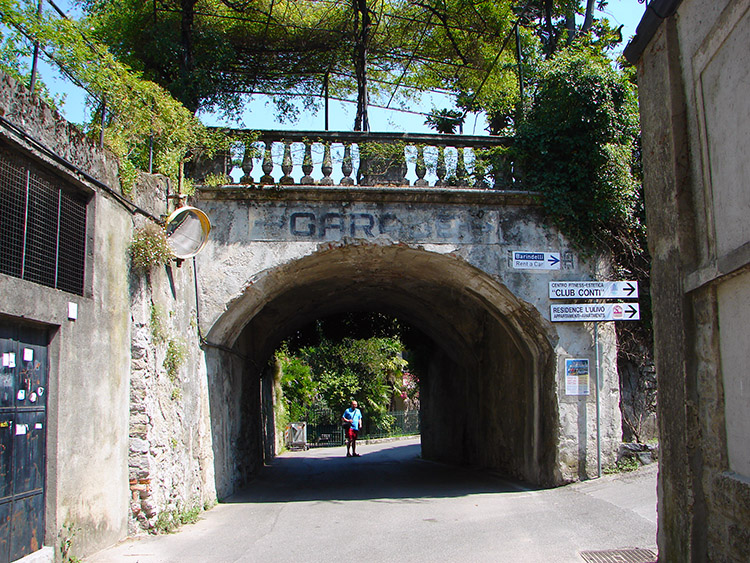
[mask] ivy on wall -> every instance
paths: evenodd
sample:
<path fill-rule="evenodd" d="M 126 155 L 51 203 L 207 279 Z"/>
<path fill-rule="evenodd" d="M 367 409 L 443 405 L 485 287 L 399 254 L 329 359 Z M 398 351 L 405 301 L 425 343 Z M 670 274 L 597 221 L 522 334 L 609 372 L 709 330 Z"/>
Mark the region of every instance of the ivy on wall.
<path fill-rule="evenodd" d="M 625 74 L 617 72 L 606 57 L 585 46 L 572 47 L 541 63 L 532 104 L 517 129 L 513 149 L 528 188 L 543 193 L 542 204 L 551 220 L 582 249 L 612 249 L 614 241 L 626 237 L 635 245 L 645 229 L 639 211 L 640 197 L 635 168 L 639 130 L 638 111 L 635 91 Z"/>

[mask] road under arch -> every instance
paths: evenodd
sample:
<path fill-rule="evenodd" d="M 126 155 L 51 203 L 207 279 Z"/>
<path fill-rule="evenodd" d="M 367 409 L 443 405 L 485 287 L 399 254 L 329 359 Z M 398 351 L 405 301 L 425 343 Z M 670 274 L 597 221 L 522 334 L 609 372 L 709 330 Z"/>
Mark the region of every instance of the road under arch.
<path fill-rule="evenodd" d="M 517 299 L 506 287 L 461 259 L 408 246 L 359 243 L 329 246 L 312 254 L 265 271 L 233 301 L 209 332 L 206 356 L 209 381 L 217 490 L 221 497 L 236 490 L 263 461 L 263 443 L 268 443 L 273 424 L 268 382 L 270 356 L 284 338 L 315 319 L 345 311 L 378 311 L 397 316 L 423 332 L 433 344 L 428 372 L 421 383 L 423 457 L 431 459 L 482 466 L 538 484 L 555 484 L 557 399 L 555 389 L 555 357 L 550 338 L 537 311 Z"/>

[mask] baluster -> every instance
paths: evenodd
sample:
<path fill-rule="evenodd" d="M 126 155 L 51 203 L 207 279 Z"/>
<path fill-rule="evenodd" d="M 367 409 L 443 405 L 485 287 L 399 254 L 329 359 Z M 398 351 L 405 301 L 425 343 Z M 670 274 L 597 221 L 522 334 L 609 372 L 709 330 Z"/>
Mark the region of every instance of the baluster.
<path fill-rule="evenodd" d="M 424 158 L 424 145 L 417 145 L 416 147 L 417 155 L 415 168 L 415 172 L 417 176 L 417 180 L 415 181 L 414 185 L 420 187 L 425 187 L 429 186 L 429 182 L 424 179 L 427 171 Z"/>
<path fill-rule="evenodd" d="M 251 146 L 250 143 L 245 143 L 244 153 L 242 162 L 241 167 L 244 173 L 244 174 L 240 180 L 240 184 L 252 185 L 254 181 L 251 174 L 252 174 L 253 164 L 252 157 L 255 151 L 254 147 Z"/>
<path fill-rule="evenodd" d="M 313 168 L 312 155 L 311 151 L 312 143 L 309 141 L 305 141 L 305 151 L 303 161 L 302 168 L 304 175 L 301 179 L 300 182 L 301 185 L 314 185 L 315 181 L 311 174 Z"/>
<path fill-rule="evenodd" d="M 456 147 L 457 153 L 456 176 L 458 186 L 464 187 L 468 186 L 468 173 L 465 164 L 465 158 L 464 147 Z"/>
<path fill-rule="evenodd" d="M 320 185 L 330 186 L 334 183 L 331 177 L 333 169 L 332 164 L 330 143 L 326 142 L 324 145 L 324 155 L 321 167 L 321 170 L 323 174 L 323 177 L 320 181 Z"/>
<path fill-rule="evenodd" d="M 264 185 L 275 184 L 274 179 L 271 175 L 273 168 L 273 159 L 271 151 L 272 143 L 270 140 L 265 143 L 265 150 L 262 164 L 261 168 L 264 173 L 259 182 L 260 185 Z"/>
<path fill-rule="evenodd" d="M 294 184 L 294 180 L 290 173 L 293 169 L 293 165 L 291 153 L 291 143 L 287 141 L 283 141 L 284 145 L 284 153 L 282 161 L 281 168 L 283 175 L 279 182 L 281 185 L 290 185 Z"/>
<path fill-rule="evenodd" d="M 351 153 L 351 144 L 345 144 L 344 153 L 342 163 L 342 169 L 343 177 L 339 185 L 345 186 L 349 186 L 354 185 L 354 181 L 351 175 L 353 169 Z"/>
<path fill-rule="evenodd" d="M 445 152 L 445 147 L 442 146 L 438 147 L 438 152 L 436 168 L 436 172 L 437 180 L 434 187 L 440 187 L 445 186 L 445 179 L 447 171 L 446 167 L 444 150 Z"/>

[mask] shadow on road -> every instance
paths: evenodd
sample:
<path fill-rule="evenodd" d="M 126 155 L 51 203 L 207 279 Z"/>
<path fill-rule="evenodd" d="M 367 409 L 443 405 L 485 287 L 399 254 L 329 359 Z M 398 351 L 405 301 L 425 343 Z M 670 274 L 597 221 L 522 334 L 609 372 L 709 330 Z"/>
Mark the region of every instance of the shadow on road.
<path fill-rule="evenodd" d="M 271 464 L 263 468 L 255 480 L 245 489 L 221 502 L 226 503 L 280 503 L 310 501 L 332 501 L 410 499 L 417 503 L 421 499 L 462 497 L 466 495 L 500 493 L 510 494 L 534 490 L 532 486 L 503 479 L 480 470 L 425 461 L 420 458 L 421 446 L 417 443 L 399 443 L 375 449 L 361 448 L 362 457 L 346 459 L 343 448 L 297 452 L 277 457 Z"/>

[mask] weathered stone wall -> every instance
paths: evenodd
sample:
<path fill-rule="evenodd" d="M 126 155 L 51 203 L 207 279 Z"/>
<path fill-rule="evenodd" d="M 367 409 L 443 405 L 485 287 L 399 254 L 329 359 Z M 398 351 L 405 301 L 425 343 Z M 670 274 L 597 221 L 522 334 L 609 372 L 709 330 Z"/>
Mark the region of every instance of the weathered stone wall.
<path fill-rule="evenodd" d="M 170 527 L 185 512 L 212 505 L 216 499 L 206 371 L 197 328 L 198 317 L 193 262 L 189 260 L 150 269 L 146 272 L 131 271 L 130 282 L 132 346 L 131 354 L 130 427 L 129 476 L 131 493 L 129 533 Z M 134 190 L 134 200 L 156 213 L 166 210 L 166 182 L 164 178 L 142 175 Z M 136 227 L 142 227 L 149 219 L 137 218 Z"/>
<path fill-rule="evenodd" d="M 747 561 L 750 556 L 750 446 L 750 388 L 746 371 L 750 361 L 746 324 L 750 309 L 750 231 L 746 215 L 750 207 L 750 169 L 746 152 L 750 120 L 750 0 L 684 0 L 674 16 L 662 21 L 639 60 L 639 82 L 646 198 L 652 266 L 652 288 L 659 395 L 660 457 L 659 488 L 659 561 Z M 665 2 L 652 2 L 651 8 L 658 11 Z"/>
<path fill-rule="evenodd" d="M 86 281 L 83 297 L 0 274 L 0 313 L 7 319 L 39 323 L 51 331 L 47 439 L 45 544 L 55 546 L 65 525 L 80 529 L 73 538 L 73 554 L 81 556 L 114 543 L 126 536 L 128 505 L 127 470 L 130 355 L 130 305 L 128 297 L 128 268 L 127 249 L 132 223 L 131 211 L 96 181 L 104 184 L 115 193 L 119 192 L 116 160 L 111 154 L 99 149 L 15 81 L 0 73 L 0 142 L 35 160 L 64 182 L 91 196 L 87 210 Z M 68 303 L 78 304 L 78 319 L 68 320 Z M 72 166 L 60 162 L 52 155 L 62 155 Z"/>

